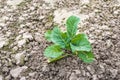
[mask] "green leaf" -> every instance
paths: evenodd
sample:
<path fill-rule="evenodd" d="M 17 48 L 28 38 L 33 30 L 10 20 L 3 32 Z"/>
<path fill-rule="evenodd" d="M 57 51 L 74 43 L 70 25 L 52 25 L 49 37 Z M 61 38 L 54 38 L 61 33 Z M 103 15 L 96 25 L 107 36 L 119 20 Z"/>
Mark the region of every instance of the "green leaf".
<path fill-rule="evenodd" d="M 70 16 L 67 20 L 66 22 L 67 30 L 67 34 L 70 38 L 74 37 L 77 31 L 77 26 L 80 20 L 78 17 L 74 16 Z"/>
<path fill-rule="evenodd" d="M 56 45 L 52 45 L 48 47 L 47 47 L 44 52 L 44 55 L 49 58 L 56 58 L 60 56 L 64 53 L 61 49 L 60 46 Z"/>
<path fill-rule="evenodd" d="M 79 51 L 91 51 L 92 48 L 90 42 L 89 42 L 86 34 L 82 33 L 83 34 L 79 34 L 74 37 L 71 41 L 70 45 L 72 50 L 72 52 Z"/>
<path fill-rule="evenodd" d="M 61 46 L 62 48 L 66 48 L 65 47 L 67 43 L 67 34 L 66 33 L 62 33 L 58 27 L 55 27 L 52 32 L 51 38 L 52 42 L 56 44 Z"/>
<path fill-rule="evenodd" d="M 51 35 L 52 31 L 51 30 L 47 30 L 45 34 L 45 38 L 49 41 L 51 41 Z"/>
<path fill-rule="evenodd" d="M 90 63 L 94 61 L 94 56 L 92 52 L 78 52 L 78 57 L 86 63 Z"/>

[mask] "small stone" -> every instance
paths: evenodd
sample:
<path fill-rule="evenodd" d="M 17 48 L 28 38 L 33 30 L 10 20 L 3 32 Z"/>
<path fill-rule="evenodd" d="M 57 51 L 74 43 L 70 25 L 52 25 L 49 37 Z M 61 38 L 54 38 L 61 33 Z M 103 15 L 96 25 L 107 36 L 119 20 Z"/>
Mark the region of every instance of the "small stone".
<path fill-rule="evenodd" d="M 31 5 L 30 10 L 34 10 L 36 8 L 32 6 Z"/>
<path fill-rule="evenodd" d="M 29 33 L 24 33 L 23 36 L 24 39 L 28 39 L 32 40 L 33 38 L 31 34 Z"/>
<path fill-rule="evenodd" d="M 33 73 L 28 73 L 30 74 L 28 75 L 33 77 L 34 76 L 36 72 L 31 72 Z"/>
<path fill-rule="evenodd" d="M 39 33 L 35 33 L 35 39 L 37 42 L 41 42 L 41 34 Z"/>
<path fill-rule="evenodd" d="M 28 61 L 29 59 L 27 55 L 24 59 L 24 61 Z"/>
<path fill-rule="evenodd" d="M 76 75 L 80 75 L 81 73 L 81 71 L 79 70 L 74 70 L 76 74 Z"/>
<path fill-rule="evenodd" d="M 11 80 L 11 76 L 9 75 L 5 77 L 5 80 Z"/>
<path fill-rule="evenodd" d="M 17 41 L 21 39 L 22 39 L 22 35 L 18 35 L 16 38 Z"/>
<path fill-rule="evenodd" d="M 26 28 L 25 30 L 24 27 L 26 25 L 22 24 L 22 27 L 20 24 L 21 29 L 22 28 L 19 32 L 19 34 L 22 34 L 26 32 Z"/>
<path fill-rule="evenodd" d="M 52 26 L 52 23 L 50 22 L 48 22 L 44 25 L 47 27 Z"/>
<path fill-rule="evenodd" d="M 8 66 L 12 66 L 13 65 L 11 60 L 10 62 L 9 60 L 8 65 Z"/>
<path fill-rule="evenodd" d="M 42 66 L 42 71 L 48 71 L 49 69 L 47 65 L 48 64 L 44 64 L 43 68 Z"/>
<path fill-rule="evenodd" d="M 0 76 L 0 80 L 3 80 L 3 78 L 1 74 Z"/>
<path fill-rule="evenodd" d="M 19 21 L 23 21 L 24 19 L 24 17 L 20 16 L 19 19 Z M 21 24 L 20 27 L 25 25 Z"/>
<path fill-rule="evenodd" d="M 18 47 L 20 47 L 26 43 L 26 40 L 25 39 L 21 39 L 23 40 L 18 41 Z"/>
<path fill-rule="evenodd" d="M 93 80 L 97 80 L 97 75 L 93 75 L 92 78 L 93 76 Z"/>
<path fill-rule="evenodd" d="M 1 48 L 5 45 L 5 41 L 0 41 L 0 48 Z"/>
<path fill-rule="evenodd" d="M 10 17 L 4 16 L 3 15 L 2 20 L 8 20 L 9 18 Z"/>
<path fill-rule="evenodd" d="M 110 69 L 111 72 L 113 76 L 111 77 L 115 78 L 118 72 L 118 70 L 114 69 Z"/>
<path fill-rule="evenodd" d="M 19 53 L 15 55 L 16 63 L 17 64 L 23 65 L 24 63 L 25 56 L 24 53 Z"/>
<path fill-rule="evenodd" d="M 42 19 L 46 16 L 40 16 L 39 19 Z"/>
<path fill-rule="evenodd" d="M 22 24 L 21 23 L 20 28 L 22 28 L 26 25 Z M 21 33 L 23 31 L 21 30 L 19 33 Z"/>
<path fill-rule="evenodd" d="M 94 40 L 90 40 L 89 38 L 90 43 L 94 43 L 96 41 Z"/>
<path fill-rule="evenodd" d="M 54 13 L 54 19 L 53 19 L 55 23 L 61 24 L 61 22 L 65 22 L 65 20 L 62 20 L 70 16 L 72 13 L 67 11 L 68 10 L 62 9 L 63 10 L 59 9 L 57 10 L 55 10 Z M 62 17 L 59 17 L 60 16 Z"/>
<path fill-rule="evenodd" d="M 79 14 L 80 20 L 83 21 L 84 21 L 84 20 L 89 18 L 89 16 L 84 14 Z M 82 21 L 81 24 L 84 24 Z"/>
<path fill-rule="evenodd" d="M 15 6 L 20 4 L 23 0 L 8 0 L 7 3 L 9 5 Z"/>
<path fill-rule="evenodd" d="M 27 14 L 22 14 L 22 16 L 27 17 L 29 15 Z"/>
<path fill-rule="evenodd" d="M 8 31 L 7 33 L 6 31 L 6 36 L 8 36 L 9 37 L 12 33 Z"/>
<path fill-rule="evenodd" d="M 88 71 L 92 74 L 94 74 L 95 71 L 93 67 L 91 66 L 87 66 Z"/>
<path fill-rule="evenodd" d="M 111 32 L 103 32 L 102 35 L 103 36 L 111 35 Z"/>
<path fill-rule="evenodd" d="M 117 11 L 114 11 L 114 14 L 119 14 L 119 13 L 118 9 Z"/>
<path fill-rule="evenodd" d="M 91 76 L 89 72 L 86 72 L 86 75 L 90 77 Z"/>
<path fill-rule="evenodd" d="M 14 47 L 13 48 L 13 52 L 17 51 L 18 49 L 18 47 L 16 46 Z"/>
<path fill-rule="evenodd" d="M 104 64 L 101 64 L 99 65 L 101 70 L 100 73 L 104 72 L 105 71 Z"/>
<path fill-rule="evenodd" d="M 111 40 L 107 40 L 106 43 L 107 43 L 107 47 L 113 46 L 112 45 L 112 44 Z"/>
<path fill-rule="evenodd" d="M 87 73 L 83 70 L 81 70 L 82 75 L 85 76 L 86 74 Z"/>
<path fill-rule="evenodd" d="M 26 78 L 25 77 L 21 77 L 20 80 L 26 80 Z"/>
<path fill-rule="evenodd" d="M 72 73 L 69 79 L 70 80 L 77 80 L 77 75 L 76 77 L 75 73 Z"/>
<path fill-rule="evenodd" d="M 103 25 L 99 27 L 99 29 L 108 30 L 109 30 L 109 27 L 107 25 Z"/>
<path fill-rule="evenodd" d="M 87 66 L 87 68 L 90 72 L 91 70 L 90 66 Z"/>
<path fill-rule="evenodd" d="M 1 37 L 0 40 L 0 48 L 1 48 L 9 43 L 7 39 Z"/>
<path fill-rule="evenodd" d="M 88 0 L 81 0 L 82 4 L 87 4 L 91 1 Z"/>
<path fill-rule="evenodd" d="M 3 69 L 1 69 L 5 72 L 8 72 L 9 71 L 8 67 L 3 67 Z"/>
<path fill-rule="evenodd" d="M 111 36 L 113 37 L 111 38 L 117 38 L 117 35 L 115 34 Z"/>
<path fill-rule="evenodd" d="M 29 67 L 25 66 L 22 66 L 24 67 L 18 67 L 14 69 L 11 70 L 10 73 L 12 77 L 17 78 L 23 70 L 27 69 Z"/>
<path fill-rule="evenodd" d="M 7 25 L 4 23 L 0 23 L 0 26 L 5 27 Z"/>
<path fill-rule="evenodd" d="M 117 0 L 118 3 L 120 3 L 120 0 Z"/>

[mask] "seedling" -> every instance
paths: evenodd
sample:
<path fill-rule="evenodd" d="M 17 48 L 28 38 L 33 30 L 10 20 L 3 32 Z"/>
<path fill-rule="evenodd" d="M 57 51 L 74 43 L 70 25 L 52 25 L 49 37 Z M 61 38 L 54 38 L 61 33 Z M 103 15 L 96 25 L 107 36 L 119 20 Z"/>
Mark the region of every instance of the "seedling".
<path fill-rule="evenodd" d="M 94 56 L 92 52 L 92 48 L 87 36 L 85 33 L 76 34 L 78 25 L 80 20 L 78 17 L 74 16 L 70 16 L 67 20 L 66 22 L 66 26 L 67 30 L 66 32 L 61 32 L 59 28 L 58 27 L 54 27 L 53 30 L 48 30 L 45 34 L 45 38 L 49 41 L 55 43 L 52 45 L 47 47 L 44 52 L 44 57 L 45 55 L 48 59 L 48 63 L 54 62 L 67 56 L 71 55 L 75 55 L 77 56 L 86 63 L 90 63 L 94 61 Z"/>

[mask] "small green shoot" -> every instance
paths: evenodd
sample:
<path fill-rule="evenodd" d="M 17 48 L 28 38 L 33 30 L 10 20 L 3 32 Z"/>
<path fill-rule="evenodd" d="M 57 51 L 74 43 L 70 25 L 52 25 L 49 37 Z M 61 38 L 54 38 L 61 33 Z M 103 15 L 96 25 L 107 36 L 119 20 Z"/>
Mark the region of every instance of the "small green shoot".
<path fill-rule="evenodd" d="M 70 55 L 75 55 L 79 57 L 82 61 L 86 63 L 90 63 L 94 61 L 94 56 L 92 52 L 92 48 L 87 36 L 85 33 L 76 34 L 78 25 L 80 21 L 81 20 L 77 17 L 75 16 L 71 16 L 67 19 L 66 24 L 67 31 L 65 32 L 61 32 L 61 31 L 58 27 L 54 27 L 53 30 L 48 30 L 45 34 L 45 38 L 49 41 L 55 43 L 52 45 L 47 47 L 44 52 L 44 57 L 45 55 L 48 59 L 48 63 L 54 62 L 63 58 Z"/>

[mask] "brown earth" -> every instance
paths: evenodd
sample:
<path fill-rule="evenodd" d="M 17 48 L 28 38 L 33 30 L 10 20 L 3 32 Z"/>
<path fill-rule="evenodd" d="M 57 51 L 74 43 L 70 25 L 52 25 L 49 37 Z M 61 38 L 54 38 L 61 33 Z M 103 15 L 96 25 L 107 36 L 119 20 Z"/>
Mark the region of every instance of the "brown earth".
<path fill-rule="evenodd" d="M 17 6 L 12 6 L 7 3 L 7 0 L 0 0 L 0 80 L 120 80 L 120 1 L 118 0 L 85 0 L 89 2 L 85 2 L 84 0 L 56 0 L 48 2 L 46 1 L 48 0 L 42 1 L 44 0 L 28 0 L 24 1 Z M 48 64 L 46 61 L 46 57 L 43 56 L 44 49 L 49 45 L 51 44 L 45 40 L 44 35 L 45 31 L 49 29 L 52 29 L 54 25 L 59 24 L 61 28 L 64 27 L 64 19 L 63 22 L 58 23 L 54 21 L 55 17 L 54 12 L 58 10 L 60 10 L 61 13 L 63 9 L 64 10 L 68 11 L 68 13 L 74 11 L 79 11 L 71 14 L 79 15 L 80 14 L 88 15 L 89 17 L 84 19 L 79 25 L 79 32 L 84 32 L 88 34 L 90 42 L 91 42 L 93 49 L 94 54 L 95 56 L 95 60 L 93 63 L 89 64 L 83 63 L 82 61 L 75 57 L 68 57 L 54 63 Z M 63 14 L 58 17 L 62 17 Z M 67 18 L 66 15 L 65 18 Z"/>

